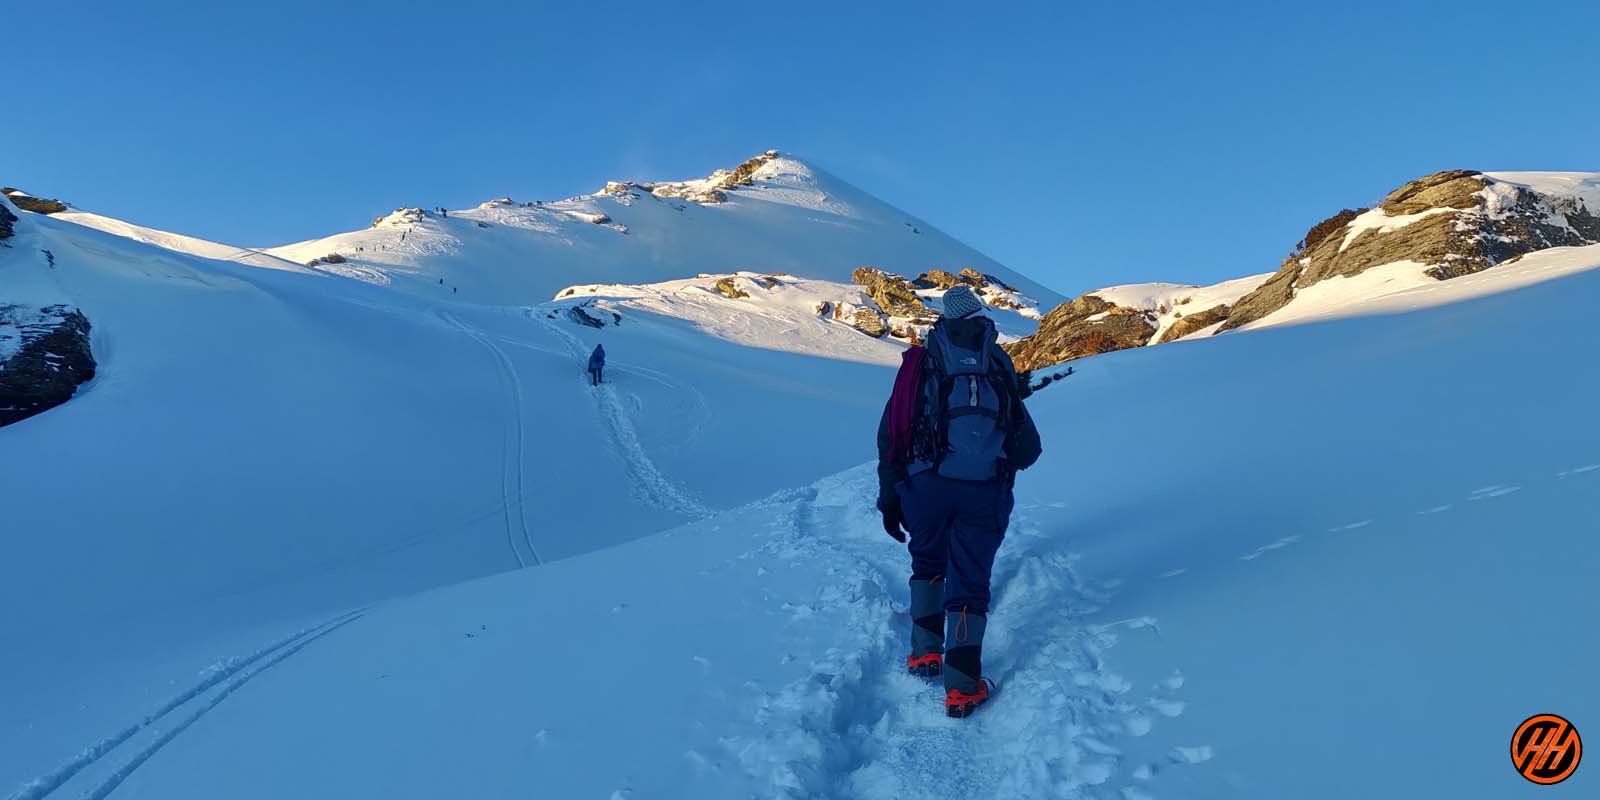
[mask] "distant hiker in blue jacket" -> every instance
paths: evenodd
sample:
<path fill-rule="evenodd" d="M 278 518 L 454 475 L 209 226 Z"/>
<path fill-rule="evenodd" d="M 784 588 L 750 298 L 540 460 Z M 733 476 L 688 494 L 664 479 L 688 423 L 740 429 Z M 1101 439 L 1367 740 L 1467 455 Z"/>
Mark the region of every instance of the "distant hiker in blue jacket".
<path fill-rule="evenodd" d="M 943 676 L 946 713 L 963 718 L 989 699 L 992 685 L 981 673 L 981 650 L 989 610 L 991 570 L 1012 511 L 1014 474 L 1034 464 L 1042 452 L 1039 434 L 1022 401 L 1021 382 L 1009 357 L 998 345 L 995 324 L 983 314 L 983 305 L 966 286 L 952 287 L 944 296 L 942 317 L 931 329 L 925 346 L 907 349 L 878 430 L 879 509 L 886 532 L 898 541 L 907 542 L 912 562 L 910 583 L 911 641 L 908 670 L 924 677 Z"/>
<path fill-rule="evenodd" d="M 597 344 L 590 356 L 588 362 L 588 372 L 590 373 L 592 381 L 592 386 L 598 386 L 602 381 L 602 372 L 605 365 L 606 355 L 602 344 Z"/>

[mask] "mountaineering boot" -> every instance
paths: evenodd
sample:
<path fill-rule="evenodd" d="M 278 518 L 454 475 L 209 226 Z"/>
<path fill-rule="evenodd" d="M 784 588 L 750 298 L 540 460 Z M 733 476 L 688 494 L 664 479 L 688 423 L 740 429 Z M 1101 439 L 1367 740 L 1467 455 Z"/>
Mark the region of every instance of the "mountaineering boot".
<path fill-rule="evenodd" d="M 947 690 L 946 703 L 947 716 L 954 718 L 962 718 L 970 715 L 980 705 L 990 699 L 994 685 L 988 678 L 981 678 L 976 693 L 968 694 L 955 689 Z"/>
<path fill-rule="evenodd" d="M 982 642 L 986 626 L 986 614 L 963 610 L 946 612 L 946 644 L 943 677 L 946 691 L 945 706 L 949 717 L 965 717 L 990 698 L 990 686 L 981 676 L 981 658 Z"/>
<path fill-rule="evenodd" d="M 943 633 L 943 583 L 940 575 L 929 579 L 920 579 L 913 577 L 910 581 L 910 615 L 912 619 L 911 640 L 911 653 L 907 659 L 908 672 L 923 677 L 937 677 L 942 673 Z"/>

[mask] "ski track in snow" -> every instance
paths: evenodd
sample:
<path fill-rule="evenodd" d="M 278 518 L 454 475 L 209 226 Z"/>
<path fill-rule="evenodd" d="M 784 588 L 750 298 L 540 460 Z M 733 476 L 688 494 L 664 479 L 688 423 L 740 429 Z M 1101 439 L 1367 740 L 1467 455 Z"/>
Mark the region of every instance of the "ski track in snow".
<path fill-rule="evenodd" d="M 304 629 L 276 641 L 247 656 L 230 660 L 207 672 L 200 681 L 127 727 L 88 746 L 69 762 L 48 774 L 24 783 L 8 800 L 39 800 L 49 795 L 131 739 L 155 725 L 217 686 L 226 683 L 220 691 L 199 705 L 197 710 L 165 730 L 148 746 L 134 756 L 97 787 L 83 796 L 97 800 L 106 797 L 140 766 L 176 737 L 250 680 L 298 652 L 311 643 L 356 620 L 365 614 L 365 609 L 347 613 Z M 261 666 L 249 669 L 259 662 Z"/>
<path fill-rule="evenodd" d="M 588 387 L 588 372 L 583 372 L 578 379 L 594 392 L 599 411 L 614 447 L 622 458 L 631 479 L 631 488 L 641 500 L 662 509 L 696 519 L 711 515 L 714 511 L 700 502 L 661 472 L 649 456 L 639 439 L 630 415 L 612 383 L 603 383 L 597 387 Z M 528 316 L 541 323 L 566 343 L 568 350 L 580 364 L 585 364 L 589 354 L 581 339 L 560 327 L 560 323 L 546 319 L 538 308 L 528 309 Z"/>
<path fill-rule="evenodd" d="M 542 564 L 527 527 L 525 508 L 524 454 L 525 426 L 523 412 L 523 393 L 521 381 L 510 358 L 486 333 L 471 326 L 449 313 L 441 310 L 437 315 L 445 322 L 458 329 L 483 346 L 493 357 L 499 378 L 509 392 L 512 409 L 508 422 L 510 429 L 502 446 L 502 496 L 507 539 L 519 567 L 526 567 L 530 559 L 535 564 Z M 530 557 L 525 558 L 517 544 L 518 534 Z"/>
<path fill-rule="evenodd" d="M 1075 574 L 1074 557 L 1057 537 L 1044 536 L 1022 516 L 1016 517 L 993 571 L 994 602 L 985 643 L 985 672 L 999 683 L 996 705 L 964 720 L 944 716 L 941 684 L 906 674 L 903 662 L 910 624 L 907 613 L 909 561 L 903 549 L 870 534 L 879 527 L 867 517 L 876 478 L 861 473 L 842 484 L 809 489 L 788 498 L 795 510 L 766 549 L 779 560 L 831 562 L 830 577 L 812 603 L 790 606 L 791 615 L 802 620 L 818 613 L 842 613 L 851 633 L 813 662 L 810 676 L 757 699 L 758 734 L 724 741 L 760 785 L 772 787 L 790 797 L 1115 797 L 1136 779 L 1110 740 L 1149 732 L 1154 718 L 1180 715 L 1185 705 L 1171 696 L 1181 684 L 1157 687 L 1158 695 L 1141 699 L 1131 696 L 1132 684 L 1107 670 L 1102 654 L 1118 640 L 1113 625 L 1092 625 L 1086 620 L 1108 597 Z M 1123 621 L 1129 631 L 1154 627 L 1143 619 Z"/>
<path fill-rule="evenodd" d="M 1469 503 L 1504 497 L 1523 491 L 1524 486 L 1519 484 L 1492 484 L 1472 490 L 1466 499 Z M 1279 550 L 1302 541 L 1305 537 L 1300 534 L 1286 536 L 1237 557 L 1241 561 L 1254 561 L 1275 550 Z M 1600 462 L 1554 472 L 1554 478 L 1559 481 L 1572 477 L 1600 471 Z M 1336 534 L 1366 528 L 1378 522 L 1375 517 L 1326 528 L 1326 533 Z M 1451 503 L 1441 503 L 1414 512 L 1416 516 L 1426 517 L 1451 511 L 1456 506 Z M 1155 573 L 1155 577 L 1164 579 L 1176 577 L 1189 571 L 1189 567 L 1178 567 Z M 1019 507 L 1020 511 L 1029 507 Z"/>

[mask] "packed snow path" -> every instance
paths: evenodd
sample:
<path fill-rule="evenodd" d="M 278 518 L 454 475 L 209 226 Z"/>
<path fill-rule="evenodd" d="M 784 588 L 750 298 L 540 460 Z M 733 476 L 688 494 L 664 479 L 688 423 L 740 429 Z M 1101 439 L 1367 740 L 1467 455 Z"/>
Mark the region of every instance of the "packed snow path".
<path fill-rule="evenodd" d="M 651 458 L 641 443 L 632 419 L 616 389 L 615 382 L 609 380 L 591 388 L 613 447 L 623 460 L 631 480 L 630 488 L 639 499 L 664 510 L 683 515 L 692 519 L 706 517 L 713 512 L 662 472 Z M 545 308 L 528 311 L 529 318 L 541 322 L 562 341 L 579 365 L 586 365 L 590 353 L 583 341 L 563 328 L 562 321 L 548 319 Z M 590 380 L 586 371 L 580 368 L 577 380 L 588 386 Z M 607 373 L 615 375 L 621 365 L 608 363 Z"/>
<path fill-rule="evenodd" d="M 873 507 L 877 477 L 868 465 L 791 494 L 791 519 L 779 525 L 763 556 L 787 561 L 795 568 L 825 563 L 828 579 L 813 603 L 789 604 L 785 609 L 794 621 L 815 617 L 831 618 L 848 637 L 814 659 L 811 674 L 761 700 L 755 720 L 768 736 L 730 744 L 759 785 L 771 785 L 792 797 L 869 798 L 898 797 L 1100 797 L 1137 789 L 1111 786 L 1119 772 L 1119 737 L 1148 733 L 1155 717 L 1180 714 L 1184 704 L 1174 697 L 1182 678 L 1162 682 L 1151 695 L 1141 695 L 1105 666 L 1101 653 L 1117 640 L 1111 627 L 1089 621 L 1108 593 L 1077 575 L 1069 541 L 1042 532 L 1025 510 L 1017 512 L 994 571 L 994 606 L 985 643 L 985 673 L 1000 684 L 1000 693 L 988 708 L 963 721 L 943 715 L 942 684 L 909 675 L 904 666 L 910 623 L 907 615 L 909 564 L 904 548 L 884 537 Z"/>

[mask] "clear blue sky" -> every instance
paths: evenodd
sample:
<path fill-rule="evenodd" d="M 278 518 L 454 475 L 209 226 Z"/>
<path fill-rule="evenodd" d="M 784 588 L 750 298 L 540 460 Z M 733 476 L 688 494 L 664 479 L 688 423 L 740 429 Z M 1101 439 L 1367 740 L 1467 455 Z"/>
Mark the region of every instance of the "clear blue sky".
<path fill-rule="evenodd" d="M 1600 4 L 1507 2 L 1391 3 L 841 3 L 346 3 L 285 0 L 200 11 L 204 3 L 7 3 L 0 20 L 7 69 L 0 90 L 6 132 L 0 150 L 0 181 L 143 224 L 245 245 L 277 244 L 361 227 L 398 205 L 465 207 L 495 196 L 555 198 L 597 189 L 605 179 L 694 177 L 774 146 L 800 155 L 1066 293 L 1145 279 L 1202 282 L 1272 269 L 1309 226 L 1342 207 L 1369 203 L 1411 177 L 1445 168 L 1600 170 Z"/>

